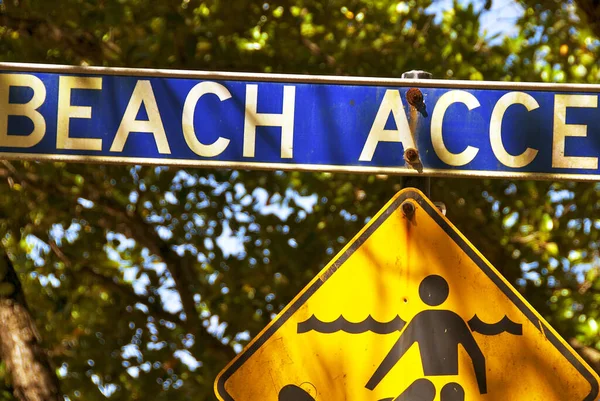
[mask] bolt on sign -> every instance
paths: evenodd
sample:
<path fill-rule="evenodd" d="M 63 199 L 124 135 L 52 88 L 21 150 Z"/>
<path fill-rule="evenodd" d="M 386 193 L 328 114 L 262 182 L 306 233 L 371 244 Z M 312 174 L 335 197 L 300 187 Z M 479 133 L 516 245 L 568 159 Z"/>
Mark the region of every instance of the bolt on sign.
<path fill-rule="evenodd" d="M 414 189 L 405 189 L 396 195 L 371 221 L 220 374 L 215 383 L 215 391 L 220 401 L 364 401 L 595 401 L 599 394 L 599 377 L 556 332 L 439 211 L 422 193 Z"/>

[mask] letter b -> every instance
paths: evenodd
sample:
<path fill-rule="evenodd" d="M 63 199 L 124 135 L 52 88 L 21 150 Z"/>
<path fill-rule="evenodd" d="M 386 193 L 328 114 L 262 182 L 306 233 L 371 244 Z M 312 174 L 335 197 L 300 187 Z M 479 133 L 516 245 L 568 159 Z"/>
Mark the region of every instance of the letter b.
<path fill-rule="evenodd" d="M 44 102 L 46 98 L 46 89 L 41 79 L 33 75 L 27 74 L 2 74 L 0 77 L 0 146 L 7 147 L 29 148 L 34 146 L 40 142 L 44 136 L 46 131 L 46 123 L 44 117 L 37 110 Z M 33 131 L 27 135 L 8 135 L 8 118 L 10 115 L 17 116 L 23 116 L 29 118 L 33 124 Z M 27 103 L 17 104 L 13 104 L 9 102 L 10 89 L 12 86 L 27 87 L 33 89 L 33 96 Z"/>

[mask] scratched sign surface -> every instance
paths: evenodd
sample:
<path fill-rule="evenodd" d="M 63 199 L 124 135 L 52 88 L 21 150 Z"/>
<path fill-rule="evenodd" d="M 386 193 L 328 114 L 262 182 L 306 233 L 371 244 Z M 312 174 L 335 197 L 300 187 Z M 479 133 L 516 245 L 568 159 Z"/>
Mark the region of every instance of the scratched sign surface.
<path fill-rule="evenodd" d="M 67 67 L 42 65 L 0 64 L 0 157 L 14 159 L 56 160 L 87 162 L 155 164 L 271 169 L 497 177 L 599 180 L 600 134 L 598 99 L 600 86 L 552 85 L 513 83 L 385 79 L 221 73 L 182 71 Z M 403 156 L 407 148 L 416 148 L 421 159 L 408 166 Z M 412 88 L 419 89 L 423 101 L 409 104 L 406 93 Z"/>
<path fill-rule="evenodd" d="M 215 384 L 215 391 L 221 401 L 490 401 L 596 401 L 599 394 L 598 377 L 570 347 L 421 193 L 412 188 L 399 193 L 267 327 L 222 371 Z"/>

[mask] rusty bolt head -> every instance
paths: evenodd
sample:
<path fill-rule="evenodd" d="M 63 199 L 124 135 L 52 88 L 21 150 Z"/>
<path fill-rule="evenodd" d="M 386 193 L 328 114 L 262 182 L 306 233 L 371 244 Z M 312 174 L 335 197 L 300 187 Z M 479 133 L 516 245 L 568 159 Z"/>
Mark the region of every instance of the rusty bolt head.
<path fill-rule="evenodd" d="M 415 207 L 412 202 L 406 201 L 402 204 L 402 210 L 405 216 L 409 218 L 413 215 L 415 211 Z"/>
<path fill-rule="evenodd" d="M 417 109 L 421 109 L 422 108 L 424 104 L 423 105 L 424 100 L 422 92 L 417 88 L 411 88 L 407 91 L 406 96 L 407 100 L 410 105 Z"/>
<path fill-rule="evenodd" d="M 419 154 L 417 150 L 413 148 L 409 148 L 405 150 L 404 154 L 404 158 L 406 162 L 410 164 L 414 164 L 419 162 Z"/>

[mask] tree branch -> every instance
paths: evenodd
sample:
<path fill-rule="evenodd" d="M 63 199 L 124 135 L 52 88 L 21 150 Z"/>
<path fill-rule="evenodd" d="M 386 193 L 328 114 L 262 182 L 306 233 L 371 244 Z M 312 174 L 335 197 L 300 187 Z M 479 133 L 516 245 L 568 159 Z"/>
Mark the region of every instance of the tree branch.
<path fill-rule="evenodd" d="M 236 355 L 232 348 L 224 344 L 205 330 L 196 307 L 194 299 L 194 293 L 190 287 L 190 283 L 197 281 L 191 273 L 194 261 L 188 256 L 181 257 L 166 243 L 156 233 L 153 226 L 149 225 L 136 214 L 129 214 L 116 202 L 88 184 L 83 187 L 83 192 L 80 196 L 88 199 L 112 219 L 98 219 L 96 223 L 106 230 L 121 231 L 130 237 L 135 239 L 139 244 L 149 249 L 151 253 L 159 257 L 166 265 L 181 299 L 183 311 L 186 316 L 185 321 L 179 321 L 184 328 L 196 337 L 196 349 L 201 352 L 206 348 L 213 348 L 224 354 L 226 358 L 231 358 Z M 30 172 L 23 174 L 17 171 L 11 163 L 4 161 L 5 169 L 0 169 L 0 175 L 17 181 L 25 188 L 31 189 L 35 192 L 46 193 L 58 190 L 67 198 L 73 196 L 69 189 L 58 183 L 47 184 L 44 180 Z M 148 301 L 144 299 L 143 303 L 148 306 Z"/>
<path fill-rule="evenodd" d="M 156 318 L 179 324 L 185 323 L 179 317 L 166 311 L 155 303 L 151 303 L 148 299 L 135 293 L 132 288 L 131 291 L 123 285 L 117 282 L 112 278 L 97 272 L 91 266 L 84 265 L 75 270 L 78 272 L 84 273 L 93 279 L 97 284 L 106 288 L 113 292 L 117 293 L 132 304 L 140 303 L 148 307 L 151 314 Z M 49 241 L 49 245 L 52 251 L 63 263 L 68 268 L 73 268 L 71 260 L 65 255 L 57 244 L 53 241 Z"/>
<path fill-rule="evenodd" d="M 99 56 L 108 52 L 119 55 L 122 51 L 117 45 L 112 42 L 104 42 L 95 37 L 93 33 L 82 30 L 77 30 L 62 26 L 58 26 L 49 20 L 44 18 L 26 17 L 21 17 L 10 11 L 4 13 L 0 13 L 0 25 L 6 27 L 23 35 L 44 40 L 50 40 L 54 42 L 62 44 L 79 56 L 85 59 L 99 62 Z"/>
<path fill-rule="evenodd" d="M 117 282 L 112 278 L 104 275 L 96 271 L 89 265 L 81 265 L 76 271 L 84 273 L 96 281 L 96 283 L 114 292 L 119 294 L 131 304 L 139 303 L 144 305 L 149 308 L 149 313 L 156 318 L 175 323 L 184 327 L 190 332 L 204 341 L 203 346 L 209 338 L 211 343 L 215 344 L 210 346 L 220 351 L 229 359 L 234 357 L 235 353 L 232 348 L 222 343 L 203 329 L 202 321 L 198 318 L 195 327 L 189 327 L 194 323 L 193 319 L 183 320 L 178 316 L 164 310 L 160 304 L 151 302 L 145 297 L 138 295 L 134 291 Z M 49 240 L 49 244 L 52 251 L 68 268 L 74 268 L 73 264 L 70 259 L 66 256 L 55 242 Z M 193 315 L 198 317 L 197 313 Z"/>

